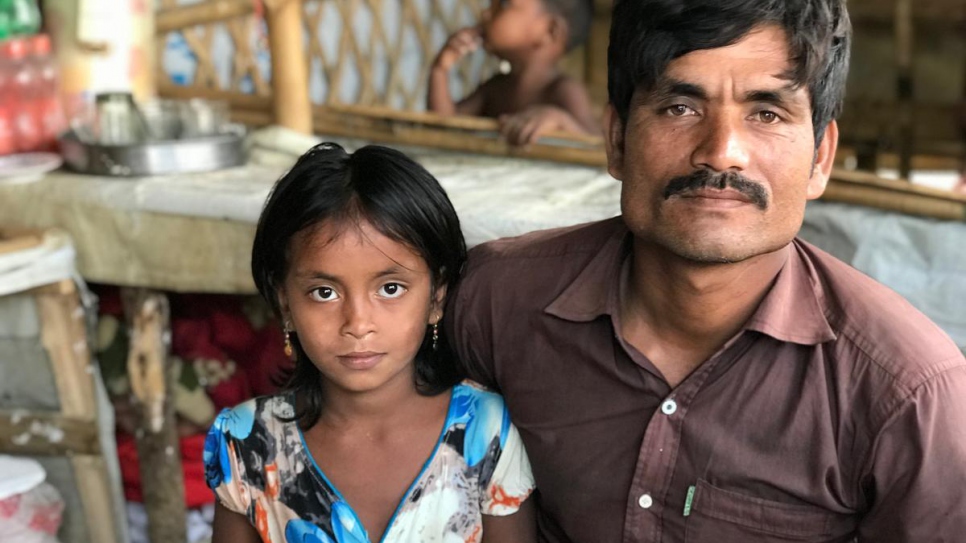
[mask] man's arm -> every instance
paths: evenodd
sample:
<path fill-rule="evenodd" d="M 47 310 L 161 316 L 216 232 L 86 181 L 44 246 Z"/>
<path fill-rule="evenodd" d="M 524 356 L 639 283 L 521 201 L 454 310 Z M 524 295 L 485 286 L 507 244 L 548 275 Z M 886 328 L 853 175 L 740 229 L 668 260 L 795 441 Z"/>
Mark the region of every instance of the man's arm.
<path fill-rule="evenodd" d="M 457 355 L 461 368 L 468 377 L 494 390 L 498 390 L 493 373 L 492 338 L 492 324 L 487 317 L 491 312 L 487 304 L 489 297 L 486 292 L 486 278 L 476 264 L 483 246 L 470 251 L 465 273 L 454 291 L 448 293 L 443 326 L 449 344 Z"/>
<path fill-rule="evenodd" d="M 875 440 L 862 484 L 872 499 L 870 509 L 860 523 L 858 541 L 872 543 L 918 543 L 966 540 L 966 367 L 961 363 L 930 378 L 901 402 L 887 419 Z"/>

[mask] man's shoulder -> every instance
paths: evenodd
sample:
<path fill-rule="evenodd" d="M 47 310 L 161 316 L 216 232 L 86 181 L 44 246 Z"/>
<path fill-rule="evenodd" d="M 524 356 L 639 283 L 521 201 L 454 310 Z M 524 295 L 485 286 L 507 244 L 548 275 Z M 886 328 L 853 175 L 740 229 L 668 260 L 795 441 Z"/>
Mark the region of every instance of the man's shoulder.
<path fill-rule="evenodd" d="M 531 266 L 538 262 L 551 262 L 558 261 L 563 265 L 570 267 L 580 267 L 581 262 L 596 255 L 607 241 L 626 232 L 626 228 L 620 216 L 606 220 L 552 229 L 536 231 L 514 237 L 503 238 L 487 242 L 474 247 L 469 253 L 467 272 L 496 267 L 508 267 Z"/>
<path fill-rule="evenodd" d="M 834 350 L 839 356 L 868 363 L 875 372 L 880 373 L 900 392 L 909 392 L 931 378 L 952 368 L 966 365 L 963 353 L 942 329 L 898 293 L 825 252 L 807 243 L 799 242 L 798 246 L 807 256 L 815 272 L 813 276 L 820 283 L 814 286 L 821 297 L 827 320 L 837 337 Z"/>

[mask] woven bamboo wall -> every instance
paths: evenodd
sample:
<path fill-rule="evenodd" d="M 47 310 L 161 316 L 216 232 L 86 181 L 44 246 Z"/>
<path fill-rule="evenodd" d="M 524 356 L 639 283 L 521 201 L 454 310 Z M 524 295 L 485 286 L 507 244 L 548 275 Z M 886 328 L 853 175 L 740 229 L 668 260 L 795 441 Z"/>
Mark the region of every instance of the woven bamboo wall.
<path fill-rule="evenodd" d="M 419 110 L 424 108 L 428 74 L 433 58 L 452 32 L 475 23 L 487 0 L 307 0 L 302 3 L 305 49 L 309 66 L 310 95 L 316 104 L 340 103 L 387 106 L 400 109 Z M 158 80 L 169 86 L 173 82 L 163 66 L 173 51 L 180 49 L 193 59 L 194 71 L 175 83 L 191 88 L 226 91 L 267 96 L 271 94 L 268 45 L 262 5 L 251 0 L 219 0 L 184 6 L 177 0 L 162 0 L 158 18 L 159 38 L 158 51 L 164 51 Z M 456 96 L 466 94 L 495 69 L 495 62 L 478 51 L 459 64 L 450 82 Z M 200 22 L 187 28 L 175 28 L 177 21 Z M 233 15 L 226 20 L 214 21 L 226 14 Z M 232 58 L 229 67 L 223 60 Z"/>

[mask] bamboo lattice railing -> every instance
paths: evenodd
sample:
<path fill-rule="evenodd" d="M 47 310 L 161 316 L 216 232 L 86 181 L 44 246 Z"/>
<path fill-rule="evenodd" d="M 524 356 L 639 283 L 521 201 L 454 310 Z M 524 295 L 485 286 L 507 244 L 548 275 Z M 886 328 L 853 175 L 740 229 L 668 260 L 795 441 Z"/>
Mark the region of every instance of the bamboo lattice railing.
<path fill-rule="evenodd" d="M 304 51 L 313 102 L 320 104 L 344 103 L 385 106 L 409 110 L 423 110 L 430 64 L 451 33 L 476 21 L 487 0 L 301 0 L 276 0 L 264 6 L 257 0 L 214 0 L 192 5 L 178 5 L 177 0 L 163 0 L 156 18 L 160 52 L 172 34 L 181 36 L 196 61 L 190 88 L 243 93 L 243 82 L 250 79 L 256 95 L 268 96 L 272 89 L 257 59 L 269 47 L 265 29 L 266 10 L 293 1 L 301 4 Z M 485 61 L 481 51 L 460 64 L 455 71 L 453 81 L 454 90 L 467 93 L 494 69 L 495 61 Z M 215 39 L 229 42 L 232 61 L 230 81 L 218 78 L 217 60 L 211 56 Z M 160 72 L 161 90 L 164 94 L 172 86 L 166 74 Z"/>
<path fill-rule="evenodd" d="M 234 119 L 256 126 L 277 123 L 329 135 L 362 138 L 377 142 L 429 146 L 443 149 L 547 160 L 602 167 L 606 162 L 600 138 L 551 133 L 551 139 L 525 148 L 512 147 L 496 137 L 496 122 L 486 119 L 445 118 L 421 112 L 429 66 L 435 54 L 450 33 L 471 22 L 485 0 L 265 0 L 265 7 L 257 0 L 213 0 L 189 6 L 177 6 L 177 0 L 163 0 L 157 19 L 158 38 L 162 43 L 170 33 L 181 33 L 197 59 L 193 84 L 179 87 L 159 76 L 161 95 L 180 98 L 203 97 L 228 101 Z M 836 170 L 823 199 L 837 201 L 943 219 L 966 220 L 966 196 L 913 186 L 903 181 L 888 181 L 869 174 Z M 272 13 L 285 3 L 298 5 L 305 42 L 304 83 L 280 85 L 286 96 L 280 96 L 262 74 L 255 56 L 269 42 L 263 38 L 266 17 L 271 29 Z M 235 47 L 230 82 L 219 81 L 211 49 L 217 32 L 227 33 Z M 454 75 L 454 84 L 470 89 L 486 74 L 487 66 L 481 62 L 464 62 Z M 608 0 L 597 0 L 599 17 L 586 54 L 601 56 L 606 46 L 605 28 L 609 15 L 600 5 Z M 591 84 L 606 77 L 601 62 L 587 63 L 586 77 Z M 274 56 L 273 70 L 279 61 L 301 56 L 302 50 Z M 318 98 L 310 109 L 307 87 L 314 86 Z M 253 92 L 243 93 L 240 84 L 250 77 Z M 282 71 L 298 76 L 298 66 L 288 66 Z"/>

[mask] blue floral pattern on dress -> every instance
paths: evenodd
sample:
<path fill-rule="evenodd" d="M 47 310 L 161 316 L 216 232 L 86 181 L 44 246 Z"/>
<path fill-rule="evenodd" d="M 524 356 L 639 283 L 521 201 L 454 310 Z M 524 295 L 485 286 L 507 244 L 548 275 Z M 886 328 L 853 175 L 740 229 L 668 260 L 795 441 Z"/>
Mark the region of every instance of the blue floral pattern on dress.
<path fill-rule="evenodd" d="M 292 519 L 287 522 L 285 530 L 285 543 L 337 543 L 331 538 L 320 528 L 311 522 L 301 519 Z"/>
<path fill-rule="evenodd" d="M 206 439 L 204 457 L 207 482 L 227 509 L 243 515 L 256 527 L 264 543 L 372 543 L 357 514 L 316 464 L 296 423 L 283 421 L 294 416 L 294 396 L 289 394 L 255 399 L 219 414 Z M 514 513 L 534 488 L 529 462 L 517 431 L 511 424 L 502 397 L 468 381 L 452 388 L 448 411 L 436 448 L 394 512 L 379 543 L 406 543 L 420 541 L 479 541 L 483 515 L 506 515 Z"/>

